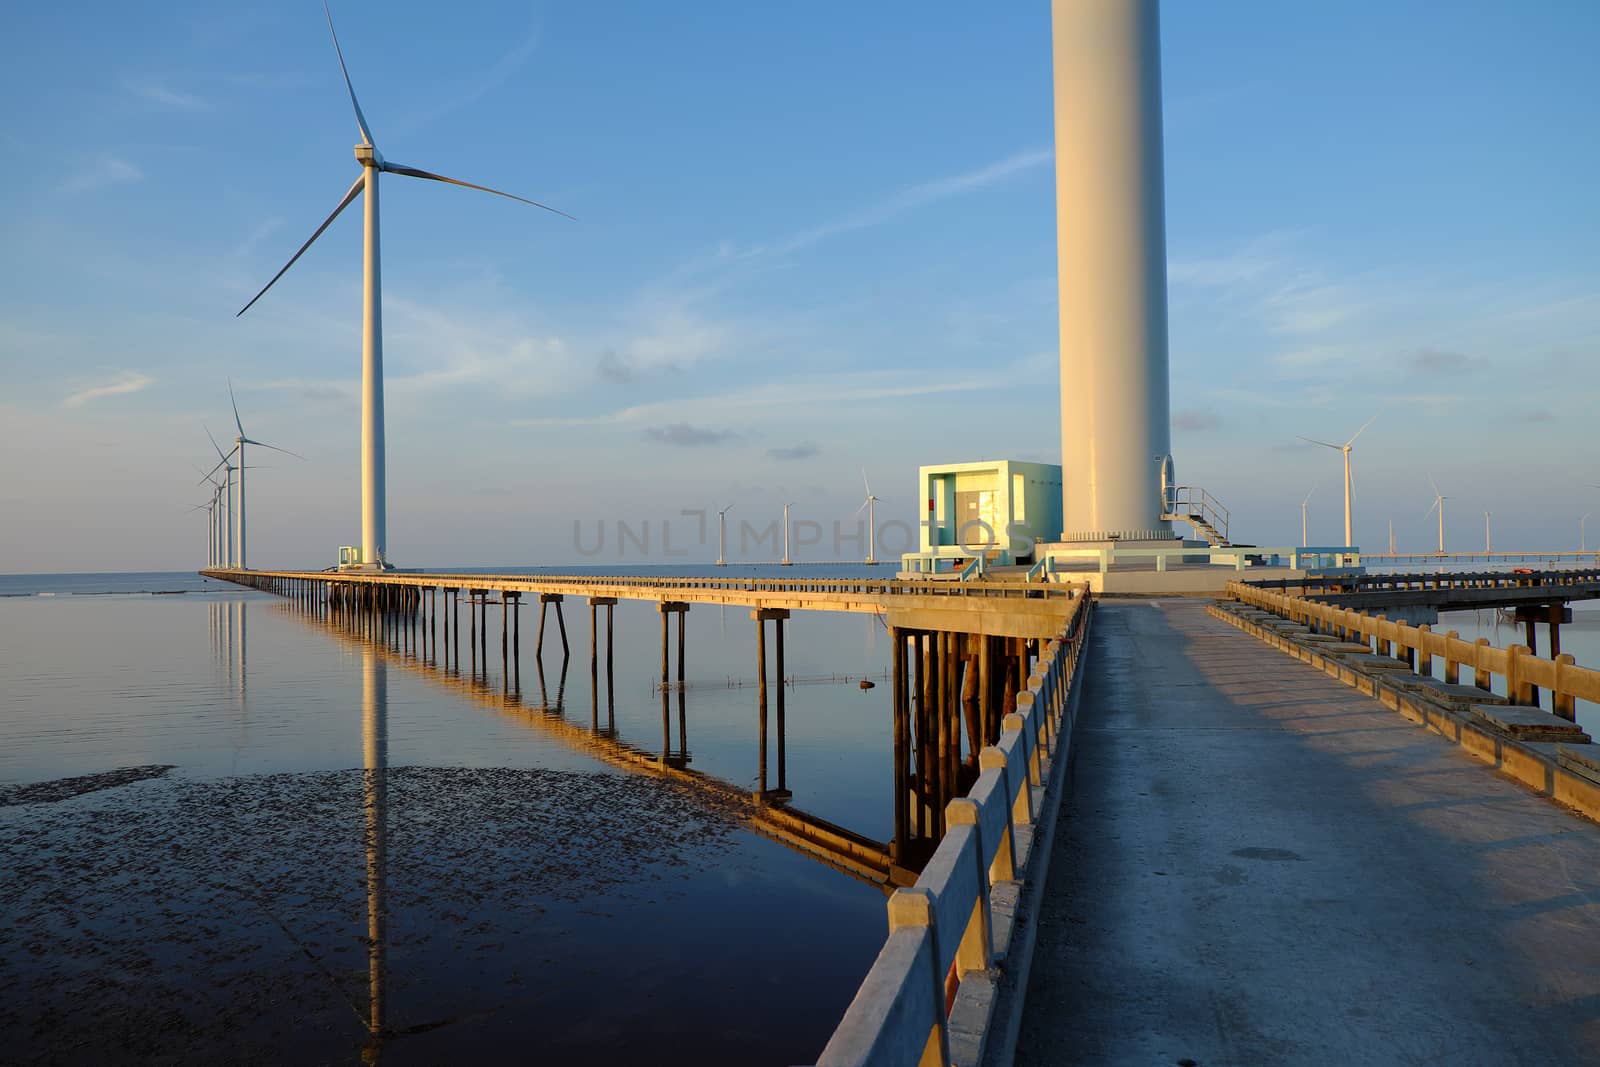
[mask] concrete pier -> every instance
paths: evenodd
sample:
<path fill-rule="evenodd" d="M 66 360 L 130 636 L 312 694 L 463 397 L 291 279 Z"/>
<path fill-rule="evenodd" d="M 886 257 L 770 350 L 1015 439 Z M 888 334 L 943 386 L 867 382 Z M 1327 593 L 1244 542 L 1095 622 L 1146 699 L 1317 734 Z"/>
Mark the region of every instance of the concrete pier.
<path fill-rule="evenodd" d="M 1022 1064 L 1328 1063 L 1577 1064 L 1600 1058 L 1600 828 L 1498 774 L 1369 697 L 1206 614 L 1203 603 L 1102 603 L 1086 661 L 1073 776 L 1054 849 L 1016 1060 Z"/>

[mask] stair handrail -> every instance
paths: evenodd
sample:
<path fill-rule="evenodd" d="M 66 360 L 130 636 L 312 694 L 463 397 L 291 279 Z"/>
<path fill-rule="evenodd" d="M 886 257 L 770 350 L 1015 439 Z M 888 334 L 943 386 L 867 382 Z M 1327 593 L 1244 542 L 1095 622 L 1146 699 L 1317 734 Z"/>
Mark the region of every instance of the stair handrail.
<path fill-rule="evenodd" d="M 1171 487 L 1168 505 L 1169 517 L 1188 519 L 1196 515 L 1219 534 L 1223 542 L 1228 542 L 1229 510 L 1203 487 L 1181 485 Z"/>

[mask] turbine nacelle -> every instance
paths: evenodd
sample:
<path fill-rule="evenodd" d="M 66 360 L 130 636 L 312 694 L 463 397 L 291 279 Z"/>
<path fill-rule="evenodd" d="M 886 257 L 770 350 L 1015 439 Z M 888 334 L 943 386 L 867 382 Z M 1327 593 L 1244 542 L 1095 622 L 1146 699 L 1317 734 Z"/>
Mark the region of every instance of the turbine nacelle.
<path fill-rule="evenodd" d="M 357 161 L 364 167 L 374 167 L 380 170 L 384 169 L 385 160 L 377 148 L 371 144 L 364 143 L 354 146 L 354 154 Z"/>

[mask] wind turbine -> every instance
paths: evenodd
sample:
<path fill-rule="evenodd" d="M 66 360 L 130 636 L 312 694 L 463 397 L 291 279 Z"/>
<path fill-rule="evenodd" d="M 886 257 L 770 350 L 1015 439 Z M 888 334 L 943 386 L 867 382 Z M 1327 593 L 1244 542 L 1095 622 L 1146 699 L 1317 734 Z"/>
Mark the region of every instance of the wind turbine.
<path fill-rule="evenodd" d="M 245 445 L 249 444 L 277 451 L 304 460 L 302 456 L 285 449 L 248 438 L 243 430 L 230 380 L 228 384 L 230 399 L 238 431 L 234 444 L 239 459 L 238 502 L 238 512 L 236 524 L 237 548 L 237 566 L 241 569 L 248 569 L 246 547 Z"/>
<path fill-rule="evenodd" d="M 220 556 L 220 546 L 219 533 L 221 484 L 195 464 L 195 470 L 201 473 L 202 483 L 209 483 L 212 487 L 211 498 L 205 506 L 208 513 L 208 530 L 207 567 L 213 567 L 218 564 Z"/>
<path fill-rule="evenodd" d="M 207 567 L 211 567 L 211 554 L 214 547 L 211 518 L 214 501 L 190 507 L 187 511 L 205 511 L 207 515 L 207 546 L 206 550 L 207 562 Z"/>
<path fill-rule="evenodd" d="M 1595 512 L 1591 511 L 1580 517 L 1580 552 L 1586 552 L 1586 519 Z"/>
<path fill-rule="evenodd" d="M 451 184 L 502 196 L 571 218 L 555 208 L 502 191 L 385 160 L 374 143 L 372 133 L 357 100 L 325 0 L 325 13 L 362 139 L 353 152 L 363 171 L 327 218 L 269 282 L 236 314 L 241 316 L 277 282 L 358 195 L 365 194 L 361 433 L 362 506 L 361 567 L 386 569 L 386 479 L 382 355 L 379 207 L 379 175 L 384 172 Z"/>
<path fill-rule="evenodd" d="M 880 500 L 872 492 L 864 468 L 862 468 L 863 481 L 866 491 L 866 497 L 856 513 L 859 517 L 862 510 L 866 510 L 868 518 L 868 550 L 865 562 L 868 566 L 877 564 L 875 549 L 875 503 Z"/>
<path fill-rule="evenodd" d="M 224 496 L 224 509 L 228 515 L 223 529 L 222 548 L 218 562 L 223 566 L 231 566 L 232 562 L 231 553 L 234 542 L 233 537 L 234 516 L 233 501 L 233 473 L 235 469 L 232 463 L 232 457 L 236 449 L 224 454 L 208 429 L 204 428 L 219 457 L 219 463 L 203 477 L 209 481 L 218 470 L 225 470 L 225 478 L 222 488 Z"/>
<path fill-rule="evenodd" d="M 1492 512 L 1484 511 L 1485 523 L 1485 532 L 1486 536 L 1485 549 L 1486 555 L 1492 554 L 1492 545 L 1491 524 Z"/>
<path fill-rule="evenodd" d="M 1345 497 L 1345 548 L 1353 547 L 1352 504 L 1352 483 L 1350 454 L 1355 441 L 1376 418 L 1375 413 L 1343 446 L 1304 437 L 1299 438 L 1311 443 L 1339 451 L 1343 454 Z"/>
<path fill-rule="evenodd" d="M 1429 481 L 1435 495 L 1433 504 L 1425 515 L 1432 515 L 1436 509 L 1438 513 L 1438 554 L 1443 555 L 1445 551 L 1444 544 L 1444 501 L 1448 498 L 1441 494 L 1430 474 Z"/>
<path fill-rule="evenodd" d="M 1308 525 L 1307 512 L 1309 500 L 1315 491 L 1316 485 L 1314 484 L 1312 488 L 1306 495 L 1302 502 L 1301 508 L 1302 514 L 1302 547 L 1307 547 L 1309 543 L 1308 538 Z"/>
<path fill-rule="evenodd" d="M 735 504 L 731 503 L 718 511 L 718 521 L 719 547 L 716 565 L 725 567 L 725 517 Z"/>
<path fill-rule="evenodd" d="M 784 503 L 783 508 L 784 540 L 784 551 L 781 564 L 786 566 L 792 564 L 790 556 L 790 523 L 789 519 L 792 503 Z"/>

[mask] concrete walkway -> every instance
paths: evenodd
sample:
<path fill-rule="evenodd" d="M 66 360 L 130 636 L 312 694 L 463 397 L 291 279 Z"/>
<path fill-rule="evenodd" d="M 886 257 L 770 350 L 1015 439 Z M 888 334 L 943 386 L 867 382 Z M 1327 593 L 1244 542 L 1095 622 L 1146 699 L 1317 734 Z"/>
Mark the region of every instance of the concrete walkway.
<path fill-rule="evenodd" d="M 1092 638 L 1065 821 L 1058 827 L 1018 1054 L 1021 1064 L 1403 1064 L 1564 1065 L 1600 1063 L 1600 828 L 1526 791 L 1372 700 L 1205 614 L 1203 602 L 1102 602 Z"/>

